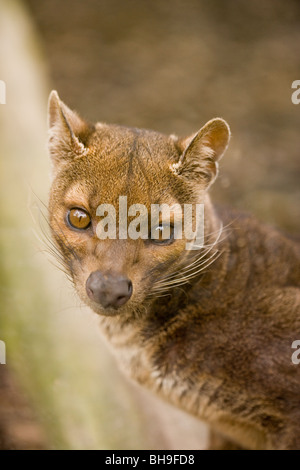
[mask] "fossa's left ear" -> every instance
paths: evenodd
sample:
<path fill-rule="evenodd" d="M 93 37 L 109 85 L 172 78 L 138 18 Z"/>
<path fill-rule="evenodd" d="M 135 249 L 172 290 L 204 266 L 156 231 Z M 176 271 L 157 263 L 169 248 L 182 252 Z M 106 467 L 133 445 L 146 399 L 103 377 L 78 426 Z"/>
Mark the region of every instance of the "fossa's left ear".
<path fill-rule="evenodd" d="M 49 97 L 48 110 L 49 142 L 49 149 L 55 172 L 59 166 L 67 163 L 77 157 L 81 157 L 85 155 L 87 151 L 85 144 L 89 135 L 91 134 L 93 127 L 84 121 L 76 112 L 69 109 L 60 99 L 56 91 L 52 91 Z"/>
<path fill-rule="evenodd" d="M 195 134 L 189 137 L 177 141 L 176 144 L 182 153 L 178 162 L 172 166 L 173 171 L 177 174 L 188 179 L 189 181 L 202 182 L 206 188 L 212 184 L 216 178 L 218 171 L 218 162 L 222 157 L 226 150 L 230 139 L 230 129 L 226 121 L 220 118 L 216 118 L 210 121 Z"/>

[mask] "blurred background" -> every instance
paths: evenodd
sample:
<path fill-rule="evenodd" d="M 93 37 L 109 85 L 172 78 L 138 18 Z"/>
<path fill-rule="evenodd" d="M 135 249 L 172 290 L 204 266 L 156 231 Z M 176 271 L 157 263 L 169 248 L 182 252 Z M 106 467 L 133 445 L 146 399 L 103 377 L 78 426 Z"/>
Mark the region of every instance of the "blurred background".
<path fill-rule="evenodd" d="M 151 128 L 162 132 L 183 135 L 194 133 L 210 118 L 221 116 L 229 122 L 232 132 L 230 147 L 220 166 L 220 175 L 212 190 L 214 200 L 254 213 L 260 219 L 296 235 L 300 230 L 300 107 L 291 103 L 292 82 L 300 78 L 300 3 L 296 0 L 226 0 L 174 0 L 170 2 L 138 0 L 43 0 L 0 0 L 0 79 L 6 83 L 6 104 L 0 104 L 0 337 L 6 344 L 6 365 L 0 365 L 0 449 L 202 449 L 207 445 L 207 429 L 203 424 L 155 398 L 123 378 L 97 328 L 97 317 L 82 306 L 62 273 L 51 264 L 44 247 L 42 231 L 46 229 L 45 216 L 50 182 L 47 149 L 46 108 L 50 89 L 57 89 L 62 99 L 89 120 Z"/>

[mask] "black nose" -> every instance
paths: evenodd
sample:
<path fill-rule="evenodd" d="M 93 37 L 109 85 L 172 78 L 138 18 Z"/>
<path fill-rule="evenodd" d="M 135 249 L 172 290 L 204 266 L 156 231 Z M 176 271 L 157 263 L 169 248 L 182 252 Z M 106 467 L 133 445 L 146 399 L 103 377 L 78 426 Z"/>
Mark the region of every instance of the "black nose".
<path fill-rule="evenodd" d="M 125 277 L 117 274 L 103 273 L 100 271 L 96 271 L 91 273 L 86 282 L 86 290 L 90 299 L 101 304 L 105 308 L 111 307 L 116 309 L 123 305 L 128 301 L 132 294 L 132 282 Z"/>

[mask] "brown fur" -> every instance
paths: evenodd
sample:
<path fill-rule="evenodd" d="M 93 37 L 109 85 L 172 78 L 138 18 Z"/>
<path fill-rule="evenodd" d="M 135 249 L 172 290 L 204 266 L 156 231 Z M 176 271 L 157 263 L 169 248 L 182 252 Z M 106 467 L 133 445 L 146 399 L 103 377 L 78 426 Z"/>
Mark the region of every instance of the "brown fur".
<path fill-rule="evenodd" d="M 50 196 L 49 215 L 54 238 L 62 254 L 65 267 L 70 274 L 81 299 L 99 315 L 101 327 L 118 357 L 122 368 L 134 379 L 170 402 L 208 422 L 217 433 L 215 448 L 231 448 L 229 440 L 244 448 L 257 449 L 300 449 L 300 367 L 291 362 L 291 344 L 300 335 L 300 245 L 249 216 L 212 206 L 207 190 L 217 175 L 217 164 L 226 149 L 229 139 L 229 127 L 221 118 L 210 121 L 196 134 L 184 140 L 150 131 L 103 124 L 88 125 L 60 101 L 56 93 L 52 92 L 49 105 L 50 151 L 54 165 L 54 177 Z M 117 205 L 119 195 L 128 195 L 128 204 L 143 203 L 148 209 L 152 203 L 205 203 L 205 247 L 199 252 L 185 252 L 185 240 L 178 240 L 167 246 L 158 246 L 142 240 L 99 240 L 95 234 L 97 206 L 103 202 Z M 125 274 L 133 282 L 133 294 L 129 301 L 116 311 L 105 309 L 88 298 L 84 285 L 90 273 L 97 270 Z M 78 206 L 88 210 L 92 218 L 92 227 L 85 232 L 70 230 L 65 221 L 67 209 Z M 164 284 L 166 276 L 178 273 L 183 277 L 196 256 L 202 256 L 203 269 L 180 286 Z M 219 238 L 221 220 L 225 228 Z M 219 440 L 225 435 L 223 447 Z"/>

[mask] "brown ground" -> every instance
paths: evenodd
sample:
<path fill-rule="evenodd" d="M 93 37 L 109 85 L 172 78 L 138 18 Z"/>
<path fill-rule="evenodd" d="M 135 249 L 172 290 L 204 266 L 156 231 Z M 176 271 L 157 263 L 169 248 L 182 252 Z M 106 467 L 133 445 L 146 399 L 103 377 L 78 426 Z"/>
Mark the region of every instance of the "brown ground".
<path fill-rule="evenodd" d="M 36 415 L 34 415 L 31 407 L 21 391 L 18 382 L 12 373 L 6 366 L 0 364 L 0 450 L 39 450 L 46 449 L 46 441 L 42 427 L 38 424 Z"/>

